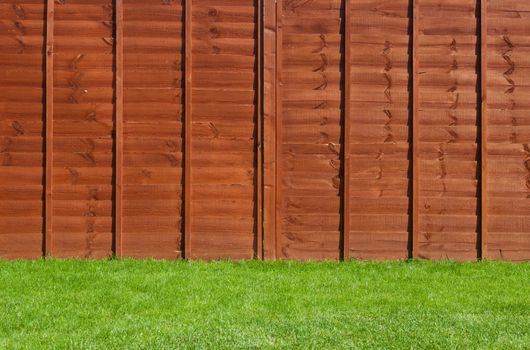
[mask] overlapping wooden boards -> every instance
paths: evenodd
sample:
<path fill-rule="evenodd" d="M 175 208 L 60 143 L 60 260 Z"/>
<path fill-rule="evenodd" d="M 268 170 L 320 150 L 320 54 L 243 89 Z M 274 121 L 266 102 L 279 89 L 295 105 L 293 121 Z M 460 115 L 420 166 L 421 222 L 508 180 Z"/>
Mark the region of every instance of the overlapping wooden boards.
<path fill-rule="evenodd" d="M 340 255 L 341 200 L 340 196 L 341 180 L 340 176 L 341 118 L 342 1 L 316 0 L 312 1 L 279 1 L 278 20 L 281 24 L 277 49 L 278 61 L 277 102 L 280 106 L 277 116 L 277 163 L 279 180 L 277 184 L 277 257 L 287 259 L 338 259 Z"/>
<path fill-rule="evenodd" d="M 112 256 L 113 224 L 113 191 L 114 75 L 114 5 L 112 0 L 85 0 L 81 2 L 59 1 L 55 3 L 54 49 L 53 132 L 53 191 L 53 248 L 51 254 L 56 257 L 74 257 L 99 258 Z"/>
<path fill-rule="evenodd" d="M 0 4 L 0 258 L 36 258 L 42 256 L 43 246 L 43 226 L 44 158 L 43 147 L 44 127 L 44 56 L 46 0 L 28 0 L 24 1 L 4 0 Z"/>
<path fill-rule="evenodd" d="M 416 256 L 433 259 L 447 258 L 463 260 L 476 259 L 480 219 L 477 215 L 478 195 L 477 162 L 478 157 L 477 142 L 479 132 L 477 125 L 480 108 L 479 97 L 477 93 L 477 67 L 479 60 L 477 56 L 477 12 L 475 0 L 465 0 L 448 2 L 436 0 L 418 0 L 418 42 L 414 44 L 418 59 L 419 108 L 414 118 L 418 118 L 418 159 L 419 183 L 418 202 L 419 226 Z"/>
<path fill-rule="evenodd" d="M 264 31 L 260 33 L 258 0 L 85 0 L 79 1 L 3 0 L 0 7 L 0 257 L 40 257 L 43 252 L 56 257 L 107 257 L 114 252 L 119 256 L 167 258 L 182 258 L 183 237 L 188 258 L 250 258 L 264 253 L 264 258 L 323 259 L 354 258 L 381 259 L 406 258 L 408 254 L 425 258 L 530 260 L 530 169 L 528 106 L 529 6 L 517 0 L 284 0 L 263 2 Z M 260 126 L 264 126 L 264 160 L 259 159 Z M 264 221 L 260 214 L 261 193 L 264 199 Z M 48 27 L 48 49 L 46 53 L 44 28 Z M 258 229 L 264 228 L 263 243 Z"/>
<path fill-rule="evenodd" d="M 258 111 L 256 107 L 257 99 L 257 62 L 256 58 L 258 41 L 257 34 L 257 1 L 243 0 L 191 0 L 191 7 L 191 70 L 191 113 L 186 116 L 191 119 L 191 196 L 190 231 L 185 233 L 190 235 L 190 258 L 202 258 L 206 259 L 221 258 L 247 259 L 253 257 L 257 246 L 256 237 L 257 216 L 256 212 L 257 186 L 257 133 Z"/>
<path fill-rule="evenodd" d="M 524 1 L 504 0 L 488 0 L 487 17 L 487 27 L 487 66 L 488 72 L 487 89 L 488 97 L 486 115 L 488 124 L 487 143 L 487 158 L 488 166 L 487 171 L 488 205 L 486 209 L 488 216 L 487 229 L 488 231 L 486 257 L 490 259 L 523 260 L 530 260 L 530 39 L 530 3 Z"/>
<path fill-rule="evenodd" d="M 350 154 L 350 213 L 344 215 L 350 215 L 349 252 L 350 258 L 381 259 L 403 259 L 408 257 L 409 208 L 409 136 L 410 96 L 409 85 L 410 79 L 409 64 L 411 59 L 409 49 L 411 35 L 408 0 L 384 1 L 378 0 L 352 1 L 351 10 L 351 67 L 350 96 L 351 102 L 350 123 L 349 146 Z"/>
<path fill-rule="evenodd" d="M 134 257 L 148 257 L 172 259 L 181 257 L 183 192 L 183 67 L 183 7 L 181 1 L 139 0 L 123 0 L 124 52 L 124 106 L 123 223 L 122 240 L 123 256 Z"/>

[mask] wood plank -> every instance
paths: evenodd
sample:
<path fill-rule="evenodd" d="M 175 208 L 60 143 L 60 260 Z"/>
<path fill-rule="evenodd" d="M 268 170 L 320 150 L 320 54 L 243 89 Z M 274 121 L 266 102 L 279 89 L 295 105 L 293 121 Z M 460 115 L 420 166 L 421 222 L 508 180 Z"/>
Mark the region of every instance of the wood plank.
<path fill-rule="evenodd" d="M 341 163 L 342 171 L 342 222 L 342 259 L 345 260 L 349 259 L 350 245 L 350 202 L 350 169 L 351 165 L 350 156 L 351 143 L 350 139 L 351 133 L 351 93 L 350 89 L 351 85 L 351 39 L 350 35 L 351 31 L 351 0 L 345 0 L 344 7 L 344 41 L 344 47 L 343 51 L 344 57 L 344 79 L 343 94 L 344 98 L 343 125 L 342 138 L 341 142 L 342 146 L 342 159 Z"/>
<path fill-rule="evenodd" d="M 263 0 L 256 0 L 257 7 L 256 14 L 257 38 L 256 36 L 257 55 L 256 59 L 257 91 L 256 114 L 256 144 L 257 146 L 255 150 L 256 154 L 256 200 L 256 250 L 255 254 L 257 258 L 263 260 L 263 142 L 262 137 L 263 115 L 263 57 L 262 53 L 263 47 Z"/>
<path fill-rule="evenodd" d="M 185 95 L 184 118 L 185 123 L 184 132 L 184 186 L 184 258 L 189 259 L 192 253 L 191 241 L 191 221 L 192 216 L 191 207 L 191 196 L 192 190 L 191 175 L 192 135 L 192 76 L 192 0 L 185 0 L 184 8 L 185 34 L 185 44 L 184 48 L 185 52 Z"/>
<path fill-rule="evenodd" d="M 481 217 L 480 234 L 480 247 L 479 254 L 481 259 L 486 259 L 488 250 L 488 196 L 488 172 L 487 167 L 488 151 L 487 147 L 488 139 L 488 122 L 487 105 L 488 59 L 487 53 L 488 47 L 487 43 L 488 33 L 488 10 L 489 0 L 480 0 L 481 9 L 480 16 L 480 31 L 481 35 L 480 58 L 480 89 L 481 99 L 480 122 L 480 147 L 480 167 L 481 165 L 480 181 L 481 185 L 480 190 L 480 212 Z"/>
<path fill-rule="evenodd" d="M 315 231 L 296 231 L 286 230 L 282 232 L 282 254 L 284 259 L 313 260 L 337 260 L 337 248 L 340 244 L 340 231 L 325 231 L 321 230 Z"/>
<path fill-rule="evenodd" d="M 115 17 L 116 39 L 115 58 L 116 62 L 115 81 L 115 135 L 115 199 L 114 203 L 115 207 L 114 212 L 115 217 L 114 248 L 114 254 L 118 257 L 123 257 L 122 241 L 123 211 L 122 213 L 123 201 L 123 117 L 123 40 L 124 38 L 123 33 L 124 29 L 123 16 L 123 0 L 115 0 Z"/>
<path fill-rule="evenodd" d="M 276 192 L 275 187 L 276 168 L 275 109 L 275 93 L 276 85 L 275 81 L 276 19 L 276 3 L 271 1 L 265 1 L 263 11 L 263 258 L 267 260 L 274 259 L 274 253 L 276 245 L 275 240 L 275 196 Z"/>
<path fill-rule="evenodd" d="M 420 19 L 419 8 L 419 0 L 413 0 L 413 18 L 412 23 L 413 27 L 412 38 L 412 72 L 413 76 L 412 87 L 412 104 L 413 108 L 412 115 L 412 206 L 411 210 L 412 220 L 412 242 L 410 256 L 414 258 L 418 258 L 419 248 L 419 205 L 419 159 L 419 97 L 419 62 L 418 58 L 419 40 L 419 24 Z"/>
<path fill-rule="evenodd" d="M 275 68 L 275 77 L 274 81 L 275 87 L 275 149 L 275 162 L 276 166 L 275 183 L 275 240 L 274 259 L 278 259 L 281 248 L 281 211 L 282 199 L 281 195 L 282 183 L 282 176 L 280 163 L 282 152 L 282 66 L 283 26 L 282 22 L 283 10 L 283 0 L 276 0 L 276 45 Z"/>
<path fill-rule="evenodd" d="M 55 0 L 47 0 L 46 13 L 46 115 L 45 117 L 46 123 L 45 161 L 45 245 L 45 249 L 44 256 L 53 256 L 53 164 L 53 118 L 54 106 L 53 104 L 54 96 L 54 8 Z"/>

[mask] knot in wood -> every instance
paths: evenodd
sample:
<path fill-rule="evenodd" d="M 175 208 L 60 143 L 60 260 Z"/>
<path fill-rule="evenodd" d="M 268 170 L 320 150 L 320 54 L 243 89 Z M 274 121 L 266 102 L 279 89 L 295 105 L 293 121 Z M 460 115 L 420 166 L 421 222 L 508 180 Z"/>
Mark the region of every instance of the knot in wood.
<path fill-rule="evenodd" d="M 17 18 L 20 19 L 25 19 L 26 15 L 25 16 L 25 11 L 22 7 L 21 5 L 17 4 L 13 4 L 12 7 L 13 11 L 14 11 Z"/>
<path fill-rule="evenodd" d="M 218 38 L 220 35 L 219 31 L 217 27 L 210 27 L 209 29 L 210 37 L 213 38 Z"/>
<path fill-rule="evenodd" d="M 208 16 L 211 17 L 217 17 L 219 13 L 217 9 L 213 8 L 210 8 L 208 11 Z"/>
<path fill-rule="evenodd" d="M 530 171 L 530 158 L 528 158 L 523 161 L 524 166 L 529 173 Z"/>

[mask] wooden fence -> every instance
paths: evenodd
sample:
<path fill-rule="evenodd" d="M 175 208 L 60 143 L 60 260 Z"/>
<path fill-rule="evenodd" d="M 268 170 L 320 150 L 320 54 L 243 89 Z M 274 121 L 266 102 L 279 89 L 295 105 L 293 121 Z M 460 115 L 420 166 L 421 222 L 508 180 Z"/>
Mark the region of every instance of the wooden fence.
<path fill-rule="evenodd" d="M 0 258 L 75 257 L 102 258 L 107 256 L 206 259 L 226 258 L 241 259 L 384 259 L 425 258 L 530 260 L 530 2 L 517 0 L 240 0 L 0 0 Z"/>

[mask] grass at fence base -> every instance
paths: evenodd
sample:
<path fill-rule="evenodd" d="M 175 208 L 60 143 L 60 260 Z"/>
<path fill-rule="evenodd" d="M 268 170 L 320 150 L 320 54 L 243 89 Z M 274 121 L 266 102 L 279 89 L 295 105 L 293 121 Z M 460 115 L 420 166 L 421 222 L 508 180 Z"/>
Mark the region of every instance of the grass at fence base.
<path fill-rule="evenodd" d="M 416 349 L 434 348 L 491 349 L 530 348 L 530 263 L 517 264 L 488 262 L 463 264 L 447 262 L 371 263 L 360 262 L 338 263 L 263 263 L 255 261 L 240 263 L 221 262 L 207 263 L 140 261 L 48 261 L 30 262 L 0 262 L 0 349 L 57 349 L 154 349 L 197 348 L 220 349 L 248 348 L 321 349 L 345 348 Z"/>

